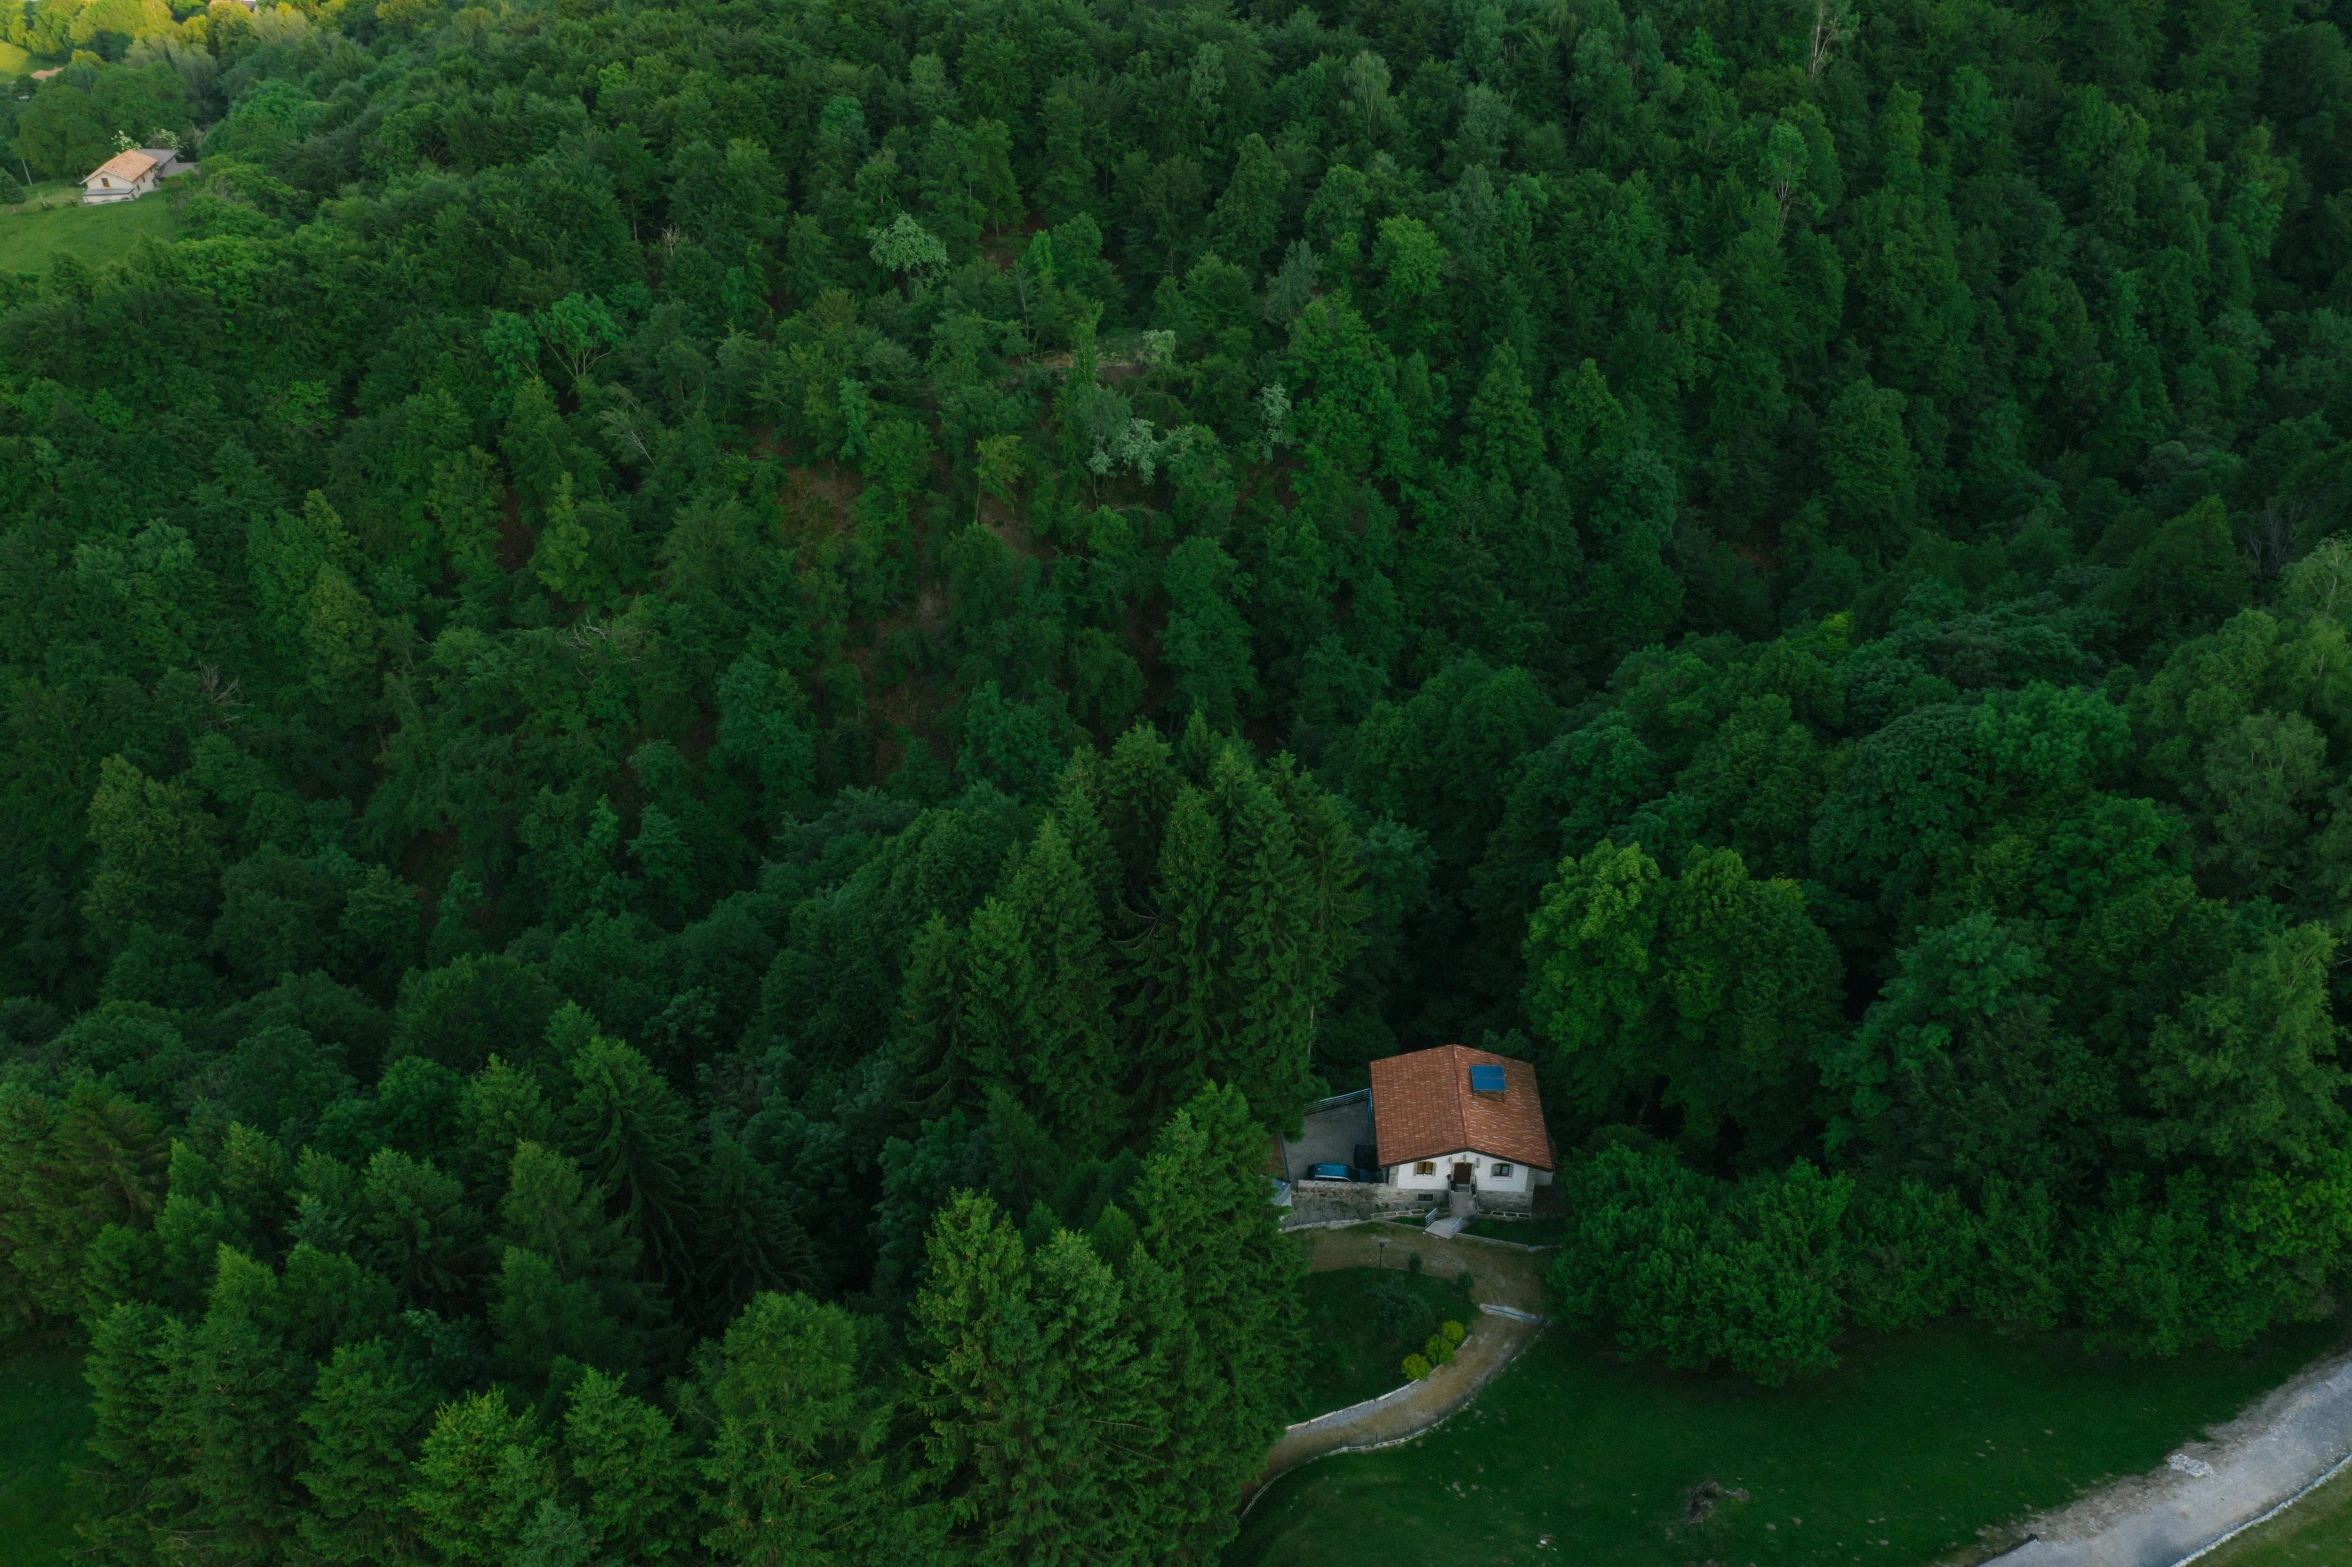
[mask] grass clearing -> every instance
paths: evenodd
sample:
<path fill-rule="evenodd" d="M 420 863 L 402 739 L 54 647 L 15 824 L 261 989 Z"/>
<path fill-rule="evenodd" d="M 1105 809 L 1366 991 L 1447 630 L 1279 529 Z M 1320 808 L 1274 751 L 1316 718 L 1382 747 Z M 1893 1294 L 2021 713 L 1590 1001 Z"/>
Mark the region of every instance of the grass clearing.
<path fill-rule="evenodd" d="M 38 201 L 55 201 L 55 186 L 45 185 L 35 192 L 35 202 L 0 213 L 0 272 L 36 274 L 46 271 L 58 254 L 70 254 L 94 266 L 127 253 L 143 238 L 170 239 L 176 225 L 168 200 L 160 191 L 133 201 L 88 207 L 76 201 L 43 206 Z"/>
<path fill-rule="evenodd" d="M 1772 1390 L 1729 1373 L 1701 1375 L 1618 1361 L 1606 1346 L 1555 1328 L 1540 1339 L 1446 1426 L 1399 1448 L 1327 1459 L 1283 1477 L 1249 1515 L 1228 1567 L 1355 1567 L 1360 1564 L 1607 1562 L 1613 1567 L 1672 1567 L 1712 1559 L 1732 1567 L 1860 1563 L 1917 1567 L 1977 1545 L 1983 1532 L 2061 1503 L 2110 1478 L 2154 1468 L 2173 1446 L 2231 1418 L 2337 1340 L 2340 1321 L 2277 1332 L 2247 1351 L 2148 1363 L 2086 1354 L 2067 1336 L 2012 1341 L 1968 1322 L 1854 1343 L 1836 1374 Z M 1728 1494 L 1701 1520 L 1689 1516 L 1694 1492 L 1710 1481 Z"/>
<path fill-rule="evenodd" d="M 2352 1468 L 2319 1487 L 2276 1519 L 2249 1531 L 2204 1557 L 2199 1567 L 2352 1567 Z"/>
<path fill-rule="evenodd" d="M 1302 1399 L 1289 1416 L 1295 1421 L 1346 1407 L 1403 1386 L 1402 1357 L 1418 1350 L 1443 1321 L 1451 1319 L 1474 1331 L 1478 1320 L 1477 1306 L 1455 1281 L 1408 1271 L 1400 1264 L 1386 1269 L 1348 1268 L 1310 1274 L 1300 1283 L 1310 1340 L 1308 1373 Z M 1392 1291 L 1398 1298 L 1392 1304 L 1383 1301 Z"/>
<path fill-rule="evenodd" d="M 82 1351 L 53 1340 L 32 1340 L 0 1345 L 0 1567 L 58 1567 L 78 1545 L 73 1529 L 80 1510 L 64 1467 L 82 1460 L 83 1441 L 93 1425 L 89 1389 L 81 1375 Z"/>

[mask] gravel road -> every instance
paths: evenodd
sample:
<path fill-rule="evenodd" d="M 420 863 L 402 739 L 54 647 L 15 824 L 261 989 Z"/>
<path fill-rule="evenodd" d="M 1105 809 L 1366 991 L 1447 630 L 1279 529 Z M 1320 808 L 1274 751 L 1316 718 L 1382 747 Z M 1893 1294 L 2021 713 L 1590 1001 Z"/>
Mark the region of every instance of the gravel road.
<path fill-rule="evenodd" d="M 2352 1452 L 2352 1358 L 2337 1354 L 2306 1371 L 2206 1441 L 2185 1445 L 2162 1470 L 2118 1483 L 2025 1526 L 2036 1537 L 1992 1560 L 2002 1567 L 2173 1567 L 2227 1533 L 2277 1507 Z"/>

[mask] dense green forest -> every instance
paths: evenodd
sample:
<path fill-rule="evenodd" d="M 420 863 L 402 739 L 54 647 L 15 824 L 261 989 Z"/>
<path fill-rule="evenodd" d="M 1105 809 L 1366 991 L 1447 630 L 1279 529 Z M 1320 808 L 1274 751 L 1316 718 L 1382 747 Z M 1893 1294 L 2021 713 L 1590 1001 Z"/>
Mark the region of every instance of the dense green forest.
<path fill-rule="evenodd" d="M 1064 0 L 339 0 L 320 8 L 37 0 L 7 36 L 73 62 L 0 108 L 11 166 L 73 178 L 120 146 L 178 142 L 202 167 L 170 187 L 181 238 L 0 283 L 0 1324 L 86 1334 L 98 1412 L 92 1544 L 106 1563 L 1210 1561 L 1300 1375 L 1294 1258 L 1265 1199 L 1265 1133 L 1391 1051 L 1461 1040 L 1539 1063 L 1571 1219 L 1559 1299 L 1639 1352 L 1776 1379 L 1834 1365 L 1838 1336 L 1952 1312 L 2167 1354 L 2326 1311 L 2352 1248 L 2340 941 L 2352 900 L 2352 82 L 2343 0 L 1254 0 L 1245 7 Z"/>

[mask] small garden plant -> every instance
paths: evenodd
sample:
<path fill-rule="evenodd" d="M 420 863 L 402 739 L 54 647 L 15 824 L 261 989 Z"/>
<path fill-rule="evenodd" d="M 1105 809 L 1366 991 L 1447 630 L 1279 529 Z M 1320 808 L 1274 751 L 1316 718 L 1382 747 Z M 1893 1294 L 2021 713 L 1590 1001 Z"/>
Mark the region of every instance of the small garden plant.
<path fill-rule="evenodd" d="M 1446 1320 L 1428 1339 L 1420 1351 L 1403 1357 L 1402 1369 L 1409 1378 L 1417 1381 L 1427 1376 L 1435 1367 L 1449 1363 L 1453 1359 L 1457 1347 L 1467 1337 L 1467 1330 L 1460 1321 Z"/>

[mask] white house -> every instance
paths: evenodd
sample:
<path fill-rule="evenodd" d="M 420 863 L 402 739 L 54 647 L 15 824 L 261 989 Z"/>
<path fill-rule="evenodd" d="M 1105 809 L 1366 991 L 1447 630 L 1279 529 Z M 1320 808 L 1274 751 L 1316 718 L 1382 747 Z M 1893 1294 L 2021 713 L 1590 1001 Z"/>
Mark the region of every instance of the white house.
<path fill-rule="evenodd" d="M 1533 1066 L 1528 1063 L 1452 1044 L 1371 1062 L 1371 1106 L 1375 1146 L 1384 1184 L 1400 1197 L 1418 1203 L 1460 1192 L 1488 1210 L 1525 1211 L 1532 1207 L 1534 1187 L 1550 1183 L 1557 1162 L 1544 1122 Z"/>
<path fill-rule="evenodd" d="M 133 200 L 156 189 L 161 180 L 196 171 L 196 164 L 181 162 L 175 149 L 129 149 L 114 156 L 83 179 L 83 204 L 97 204 Z"/>

